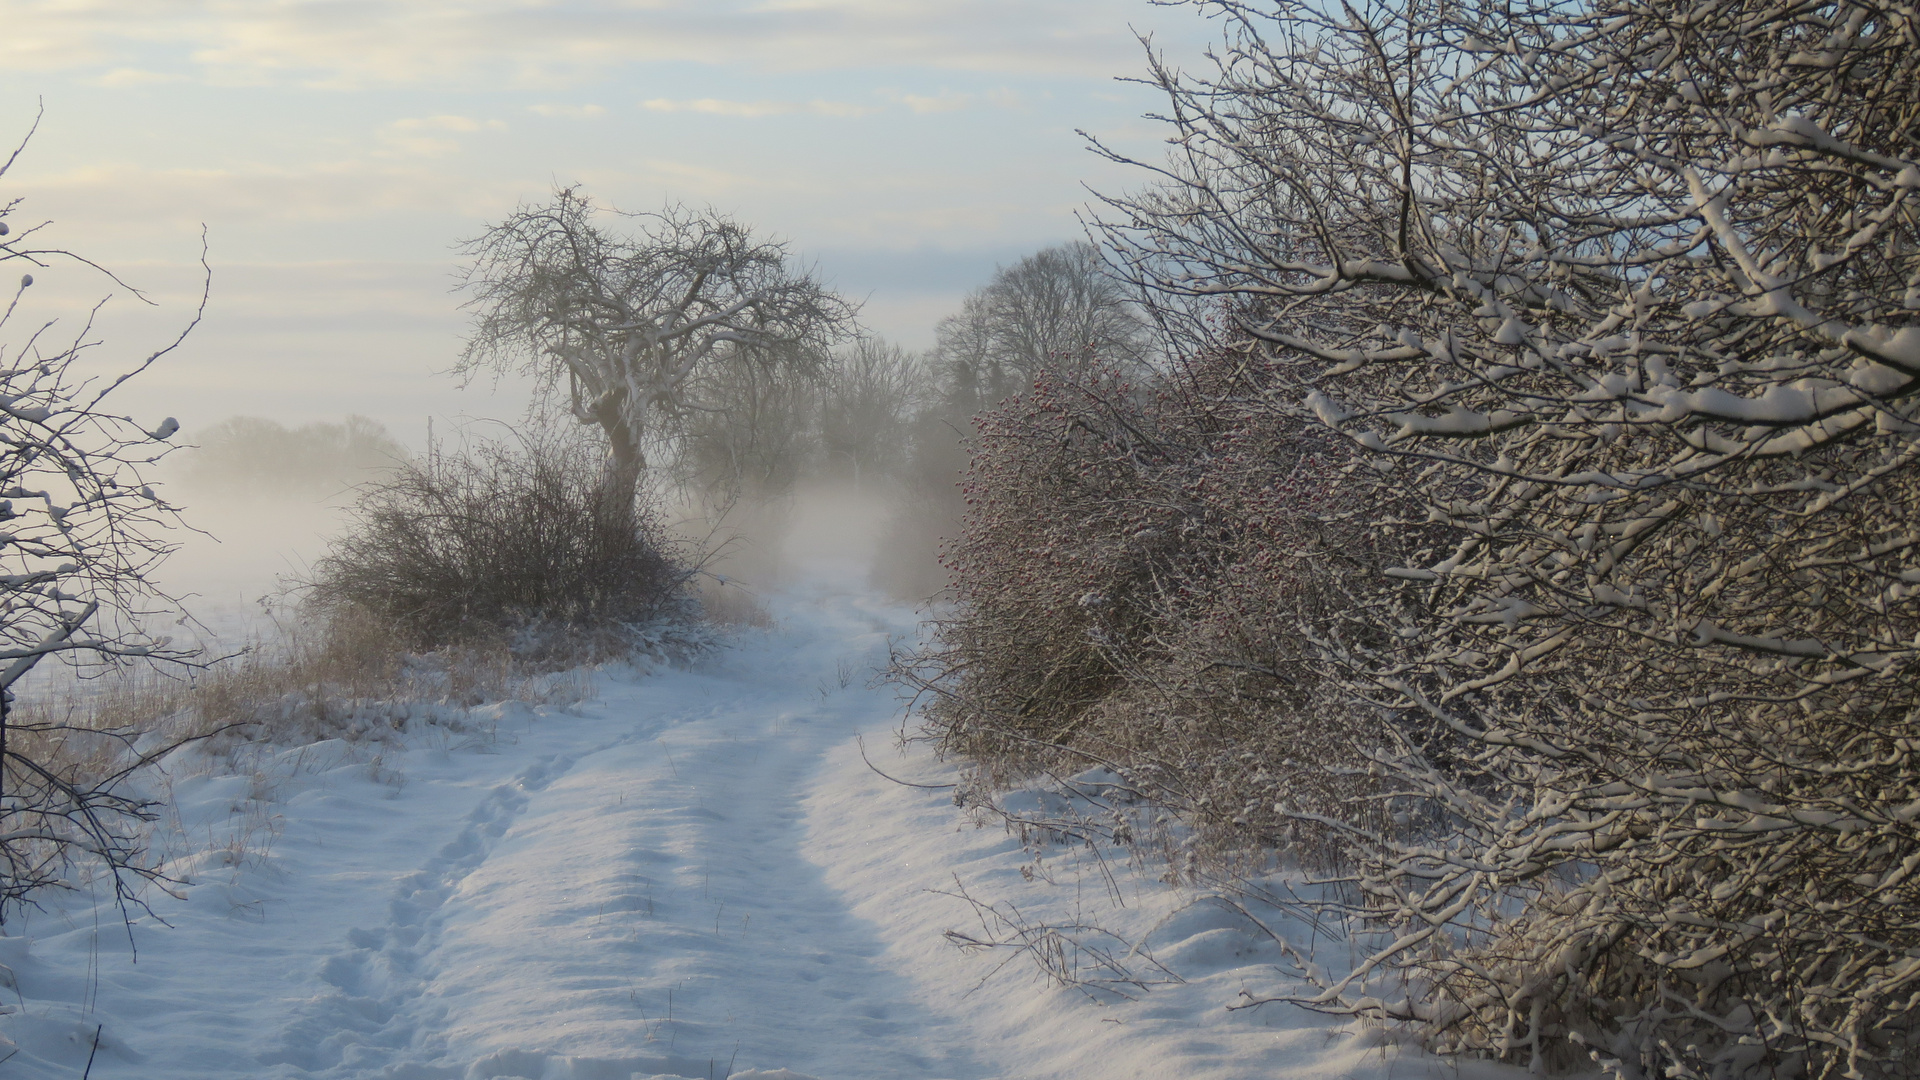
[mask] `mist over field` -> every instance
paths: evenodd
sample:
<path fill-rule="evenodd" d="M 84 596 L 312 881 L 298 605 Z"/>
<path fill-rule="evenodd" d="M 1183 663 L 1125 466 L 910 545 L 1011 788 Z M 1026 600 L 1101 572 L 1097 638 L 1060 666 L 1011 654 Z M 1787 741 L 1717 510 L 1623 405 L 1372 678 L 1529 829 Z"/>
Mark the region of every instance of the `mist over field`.
<path fill-rule="evenodd" d="M 315 421 L 293 428 L 258 417 L 231 417 L 212 426 L 167 459 L 160 473 L 167 497 L 185 507 L 185 525 L 163 534 L 179 547 L 156 577 L 166 588 L 195 594 L 194 614 L 206 617 L 203 606 L 218 607 L 224 618 L 265 598 L 297 599 L 297 583 L 311 577 L 312 564 L 327 551 L 327 541 L 349 527 L 359 493 L 430 451 L 408 448 L 366 417 L 350 416 L 339 422 Z M 830 566 L 835 579 L 865 586 L 875 571 L 882 538 L 919 523 L 910 505 L 941 493 L 896 486 L 884 472 L 863 484 L 846 475 L 809 476 L 788 490 L 712 505 L 668 485 L 655 498 L 656 509 L 685 541 L 709 553 L 712 570 L 753 588 L 770 590 L 794 583 L 794 574 Z M 450 442 L 436 443 L 444 453 L 467 437 L 502 437 L 501 425 L 485 424 L 452 433 Z M 916 555 L 931 564 L 932 551 L 922 536 Z"/>

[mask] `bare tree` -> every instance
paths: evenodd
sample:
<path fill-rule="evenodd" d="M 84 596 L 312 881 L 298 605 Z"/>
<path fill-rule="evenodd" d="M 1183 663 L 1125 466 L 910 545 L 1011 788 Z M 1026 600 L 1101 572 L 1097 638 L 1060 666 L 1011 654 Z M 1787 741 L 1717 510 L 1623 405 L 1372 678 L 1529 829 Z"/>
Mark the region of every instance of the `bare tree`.
<path fill-rule="evenodd" d="M 609 456 L 604 479 L 612 490 L 632 492 L 646 468 L 649 443 L 673 438 L 699 406 L 701 385 L 729 364 L 749 364 L 771 370 L 810 371 L 823 363 L 832 345 L 851 330 L 856 308 L 793 264 L 785 244 L 756 239 L 746 227 L 716 212 L 671 206 L 658 213 L 620 215 L 635 227 L 632 233 L 615 232 L 597 223 L 595 209 L 582 191 L 566 187 L 546 206 L 523 206 L 464 247 L 470 259 L 464 281 L 477 321 L 458 371 L 524 369 L 552 388 L 563 386 L 572 416 L 605 432 Z"/>
<path fill-rule="evenodd" d="M 732 505 L 742 497 L 754 502 L 790 496 L 803 468 L 815 449 L 815 416 L 829 360 L 806 370 L 752 363 L 730 363 L 719 366 L 700 384 L 698 397 L 689 401 L 673 442 L 673 471 L 676 481 L 715 508 Z"/>
<path fill-rule="evenodd" d="M 1898 2 L 1296 3 L 1205 0 L 1231 29 L 1211 71 L 1191 76 L 1154 62 L 1175 149 L 1150 190 L 1112 199 L 1108 235 L 1170 314 L 1223 321 L 1268 385 L 1241 403 L 1343 431 L 1373 462 L 1346 482 L 1421 493 L 1457 543 L 1423 552 L 1313 628 L 1327 677 L 1345 685 L 1356 715 L 1386 718 L 1359 735 L 1399 828 L 1315 819 L 1346 834 L 1362 865 L 1344 881 L 1358 924 L 1384 928 L 1380 950 L 1307 1003 L 1423 1023 L 1438 1046 L 1558 1065 L 1589 1052 L 1619 1077 L 1912 1076 L 1920 1046 L 1920 759 L 1920 166 L 1920 11 Z"/>
<path fill-rule="evenodd" d="M 170 548 L 157 531 L 175 520 L 175 511 L 152 490 L 143 473 L 164 454 L 178 425 L 171 417 L 149 428 L 110 408 L 109 399 L 120 386 L 174 349 L 186 334 L 122 370 L 104 372 L 88 358 L 97 347 L 90 312 L 75 330 L 63 334 L 53 321 L 29 324 L 0 347 L 0 633 L 0 915 L 47 887 L 72 887 L 76 864 L 104 868 L 123 909 L 141 903 L 135 885 L 161 876 L 139 859 L 147 804 L 122 789 L 121 781 L 142 759 L 129 751 L 136 730 L 109 730 L 9 716 L 13 685 L 39 661 L 52 656 L 74 663 L 134 658 L 186 660 L 190 655 L 142 631 L 141 616 L 174 606 L 149 585 L 148 573 Z M 61 264 L 105 271 L 56 247 L 41 247 L 35 239 L 45 225 L 14 229 L 17 199 L 0 206 L 0 262 L 42 271 Z M 0 333 L 15 333 L 34 277 L 24 272 L 0 316 Z M 0 167 L 2 177 L 21 153 L 18 147 Z"/>
<path fill-rule="evenodd" d="M 928 390 L 928 373 L 920 356 L 877 337 L 863 337 L 837 358 L 823 386 L 820 413 L 820 439 L 826 472 L 864 483 L 905 471 L 901 456 L 908 450 L 914 409 L 923 404 Z"/>
<path fill-rule="evenodd" d="M 937 329 L 937 352 L 956 396 L 969 414 L 1029 385 L 1039 373 L 1078 370 L 1097 363 L 1128 370 L 1138 369 L 1147 358 L 1147 326 L 1133 302 L 1128 284 L 1109 273 L 1100 250 L 1084 240 L 1047 248 L 998 270 L 988 284 L 965 297 L 961 311 L 941 321 Z"/>

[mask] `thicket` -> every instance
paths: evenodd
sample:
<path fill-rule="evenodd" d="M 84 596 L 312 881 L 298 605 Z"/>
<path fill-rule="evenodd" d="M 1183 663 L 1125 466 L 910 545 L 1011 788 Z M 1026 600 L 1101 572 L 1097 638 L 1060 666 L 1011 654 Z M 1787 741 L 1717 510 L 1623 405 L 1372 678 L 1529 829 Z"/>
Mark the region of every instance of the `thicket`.
<path fill-rule="evenodd" d="M 675 488 L 711 504 L 722 505 L 734 500 L 762 501 L 788 499 L 802 482 L 838 484 L 881 490 L 903 479 L 902 454 L 914 416 L 930 402 L 930 369 L 923 357 L 876 336 L 862 336 L 807 371 L 780 371 L 744 364 L 723 367 L 702 388 L 699 403 L 661 454 Z"/>
<path fill-rule="evenodd" d="M 1340 853 L 1278 810 L 1281 802 L 1319 813 L 1339 813 L 1365 788 L 1351 774 L 1365 765 L 1339 718 L 1345 707 L 1322 675 L 1308 623 L 1341 620 L 1365 584 L 1399 562 L 1430 529 L 1416 523 L 1383 524 L 1382 516 L 1418 508 L 1404 496 L 1394 506 L 1349 477 L 1369 467 L 1346 440 L 1242 403 L 1260 382 L 1242 351 L 1220 349 L 1189 361 L 1172 376 L 1141 387 L 1110 371 L 1039 381 L 1030 392 L 979 418 L 974 457 L 963 487 L 964 524 L 942 553 L 957 605 L 953 616 L 936 621 L 932 646 L 902 670 L 923 696 L 923 715 L 945 749 L 976 763 L 963 797 L 984 806 L 1004 784 L 1037 770 L 1064 777 L 1098 767 L 1125 777 L 1132 795 L 1181 812 L 1200 834 L 1193 858 L 1232 858 L 1281 847 L 1312 848 L 1323 863 Z M 1108 829 L 1130 834 L 1131 822 L 1115 817 Z"/>
<path fill-rule="evenodd" d="M 1433 1047 L 1558 1069 L 1592 1060 L 1619 1077 L 1912 1076 L 1920 1001 L 1919 673 L 1920 478 L 1920 13 L 1907 4 L 1746 2 L 1316 6 L 1208 0 L 1229 34 L 1204 75 L 1154 63 L 1175 151 L 1145 191 L 1111 199 L 1107 241 L 1195 366 L 1155 393 L 1049 387 L 983 425 L 966 533 L 952 550 L 959 606 L 920 669 L 936 733 L 993 778 L 1103 764 L 1211 829 L 1299 858 L 1323 912 L 1345 916 L 1365 950 L 1352 972 L 1288 1000 L 1416 1026 Z M 1312 482 L 1276 495 L 1307 460 Z"/>
<path fill-rule="evenodd" d="M 689 618 L 688 585 L 698 568 L 678 552 L 646 501 L 611 491 L 602 481 L 599 457 L 586 441 L 482 441 L 451 452 L 438 449 L 362 487 L 348 526 L 316 564 L 303 596 L 308 612 L 328 622 L 371 620 L 389 627 L 408 649 L 429 650 L 455 645 L 502 643 L 528 660 L 553 652 L 579 660 L 586 652 L 614 653 L 659 630 L 662 623 Z"/>

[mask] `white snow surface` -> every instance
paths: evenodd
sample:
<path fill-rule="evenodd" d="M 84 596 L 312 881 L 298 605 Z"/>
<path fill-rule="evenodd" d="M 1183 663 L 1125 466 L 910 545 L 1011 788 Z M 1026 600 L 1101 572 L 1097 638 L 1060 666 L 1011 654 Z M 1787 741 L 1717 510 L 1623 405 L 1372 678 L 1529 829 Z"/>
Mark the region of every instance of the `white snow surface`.
<path fill-rule="evenodd" d="M 1229 1012 L 1240 991 L 1279 987 L 1275 950 L 1224 910 L 1119 862 L 1110 887 L 1083 851 L 1026 851 L 1000 828 L 969 821 L 944 790 L 898 786 L 868 769 L 855 738 L 890 775 L 929 785 L 950 782 L 953 770 L 922 749 L 896 749 L 900 708 L 891 689 L 868 685 L 890 642 L 917 632 L 913 612 L 847 591 L 775 597 L 776 629 L 751 632 L 687 669 L 620 667 L 596 674 L 596 698 L 563 711 L 500 704 L 478 711 L 489 730 L 459 734 L 428 726 L 384 746 L 340 741 L 263 753 L 237 772 L 185 750 L 164 763 L 173 808 L 155 836 L 188 884 L 183 899 L 151 896 L 157 915 L 124 929 L 117 910 L 81 894 L 50 898 L 48 910 L 11 920 L 0 938 L 0 1078 L 82 1077 L 157 1080 L 320 1078 L 594 1080 L 675 1077 L 745 1080 L 1389 1078 L 1404 1080 L 1509 1070 L 1436 1061 L 1375 1032 L 1282 1005 Z M 942 932 L 980 928 L 959 890 L 1038 920 L 1091 919 L 1130 937 L 1188 981 L 1105 1003 L 1041 981 L 1024 957 L 960 952 Z"/>

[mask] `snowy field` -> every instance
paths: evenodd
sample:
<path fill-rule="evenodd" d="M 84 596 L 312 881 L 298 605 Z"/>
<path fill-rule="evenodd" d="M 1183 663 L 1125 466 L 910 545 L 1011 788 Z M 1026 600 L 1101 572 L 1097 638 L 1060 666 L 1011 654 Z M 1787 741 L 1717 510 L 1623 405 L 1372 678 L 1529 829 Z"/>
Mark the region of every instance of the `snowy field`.
<path fill-rule="evenodd" d="M 774 596 L 775 629 L 751 632 L 688 669 L 623 667 L 594 674 L 591 699 L 561 711 L 508 703 L 478 710 L 468 732 L 421 726 L 397 745 L 335 742 L 262 755 L 233 774 L 182 751 L 153 782 L 176 806 L 157 838 L 190 885 L 126 932 L 115 909 L 75 899 L 6 927 L 0 1078 L 82 1077 L 163 1079 L 320 1078 L 607 1080 L 654 1077 L 961 1078 L 1392 1078 L 1458 1076 L 1461 1068 L 1422 1057 L 1370 1032 L 1286 1007 L 1227 1012 L 1241 990 L 1275 988 L 1274 955 L 1242 922 L 1118 865 L 1112 884 L 1066 851 L 1041 863 L 996 827 L 975 827 L 943 791 L 890 784 L 862 762 L 857 735 L 882 770 L 924 784 L 951 779 L 950 766 L 893 748 L 899 713 L 891 690 L 867 685 L 889 642 L 915 633 L 914 613 L 850 589 Z M 1040 981 L 1024 958 L 961 952 L 942 933 L 981 927 L 959 890 L 1039 919 L 1087 918 L 1146 939 L 1158 960 L 1187 981 L 1105 1003 Z"/>

